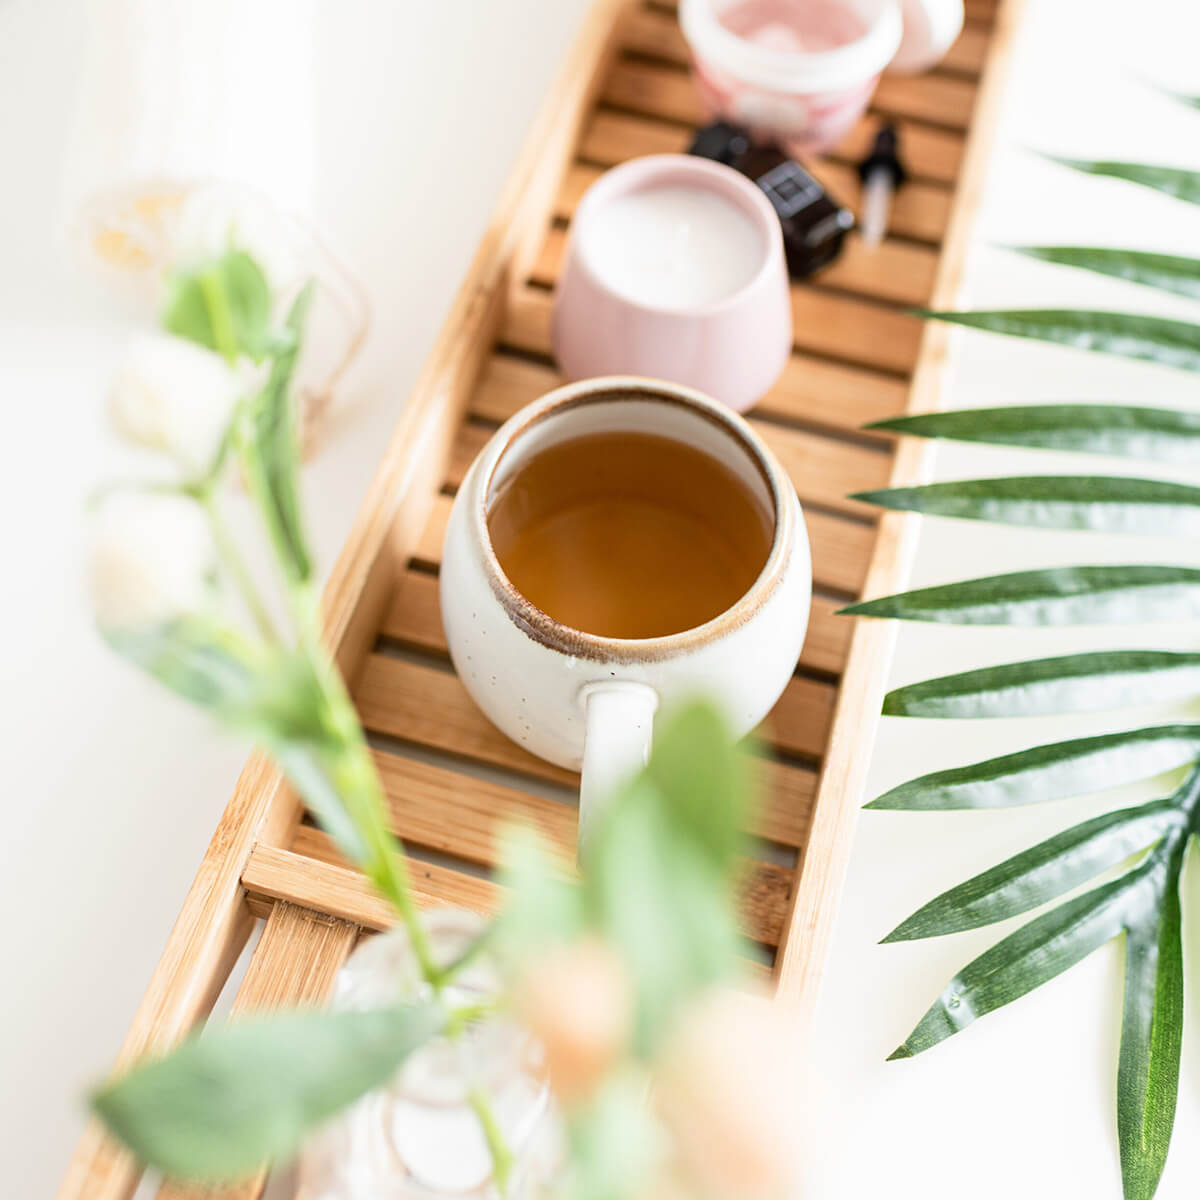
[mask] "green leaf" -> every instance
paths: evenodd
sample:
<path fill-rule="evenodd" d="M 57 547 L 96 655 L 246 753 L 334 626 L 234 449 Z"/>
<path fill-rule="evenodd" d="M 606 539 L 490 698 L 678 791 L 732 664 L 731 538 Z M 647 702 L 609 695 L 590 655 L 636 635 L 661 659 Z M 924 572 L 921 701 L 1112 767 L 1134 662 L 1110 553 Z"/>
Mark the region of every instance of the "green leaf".
<path fill-rule="evenodd" d="M 1162 865 L 1156 911 L 1129 928 L 1126 938 L 1124 996 L 1117 1087 L 1118 1134 L 1125 1200 L 1152 1200 L 1166 1162 L 1176 1107 L 1184 1020 L 1182 937 L 1179 889 L 1186 837 L 1178 837 Z"/>
<path fill-rule="evenodd" d="M 1177 92 L 1164 88 L 1158 88 L 1162 93 L 1176 102 L 1189 107 L 1200 109 L 1200 96 L 1191 95 Z"/>
<path fill-rule="evenodd" d="M 180 1179 L 213 1182 L 231 1180 L 291 1153 L 308 1130 L 391 1077 L 407 1056 L 439 1032 L 445 1017 L 434 1005 L 363 1012 L 292 1012 L 253 1018 L 194 1036 L 164 1058 L 143 1064 L 93 1094 L 91 1105 L 110 1131 L 144 1162 Z"/>
<path fill-rule="evenodd" d="M 1010 250 L 1046 262 L 1087 270 L 1192 298 L 1200 298 L 1200 259 L 1130 249 L 1068 246 L 1009 246 Z"/>
<path fill-rule="evenodd" d="M 736 921 L 735 889 L 742 864 L 737 853 L 743 842 L 742 828 L 748 809 L 748 772 L 723 718 L 710 705 L 693 704 L 661 722 L 648 767 L 608 805 L 589 847 L 585 892 L 591 923 L 620 948 L 636 982 L 635 1043 L 639 1052 L 649 1057 L 672 1028 L 681 1005 L 697 992 L 737 973 L 740 963 L 741 940 Z"/>
<path fill-rule="evenodd" d="M 664 719 L 645 772 L 667 805 L 672 819 L 678 823 L 680 836 L 689 838 L 709 852 L 718 871 L 731 872 L 744 841 L 743 831 L 750 819 L 751 778 L 742 753 L 735 745 L 727 724 L 717 709 L 708 704 L 691 704 L 672 718 Z"/>
<path fill-rule="evenodd" d="M 1105 404 L 1056 404 L 960 410 L 919 414 L 880 421 L 868 427 L 911 435 L 990 444 L 1010 445 L 1157 460 L 1190 467 L 1200 459 L 1200 414 L 1188 410 Z"/>
<path fill-rule="evenodd" d="M 336 841 L 340 850 L 352 862 L 363 865 L 369 856 L 369 850 L 362 834 L 347 809 L 345 800 L 332 780 L 325 747 L 268 737 L 264 742 L 275 760 L 322 829 Z"/>
<path fill-rule="evenodd" d="M 1071 967 L 1122 931 L 1128 918 L 1142 902 L 1138 889 L 1153 866 L 1151 858 L 1132 871 L 1070 900 L 1030 922 L 986 951 L 959 972 L 890 1059 L 913 1057 L 961 1031 L 982 1016 L 1021 997 Z"/>
<path fill-rule="evenodd" d="M 1200 653 L 1148 650 L 1088 652 L 999 665 L 936 678 L 896 689 L 885 696 L 883 712 L 897 717 L 968 718 L 1026 716 L 1103 710 L 1194 695 L 1200 691 Z"/>
<path fill-rule="evenodd" d="M 1053 155 L 1046 155 L 1053 161 L 1078 171 L 1093 175 L 1119 179 L 1156 190 L 1189 203 L 1200 203 L 1200 172 L 1175 167 L 1122 161 L 1078 159 Z"/>
<path fill-rule="evenodd" d="M 957 481 L 858 493 L 854 498 L 886 508 L 953 517 L 1051 529 L 1075 529 L 1111 533 L 1156 534 L 1179 533 L 1193 535 L 1200 533 L 1200 488 L 1168 482 L 1124 477 L 1028 476 Z"/>
<path fill-rule="evenodd" d="M 270 346 L 271 292 L 265 276 L 252 258 L 243 252 L 231 249 L 221 257 L 190 270 L 173 272 L 167 280 L 167 297 L 162 319 L 165 329 L 222 354 L 232 362 L 240 354 L 259 362 Z"/>
<path fill-rule="evenodd" d="M 670 804 L 644 774 L 613 801 L 590 845 L 586 893 L 591 923 L 619 949 L 635 981 L 635 1050 L 649 1059 L 675 1026 L 681 1006 L 696 993 L 737 973 L 741 943 L 736 923 L 733 883 L 726 871 L 715 868 L 709 847 L 688 834 L 672 816 Z"/>
<path fill-rule="evenodd" d="M 102 633 L 112 649 L 134 663 L 176 694 L 198 706 L 227 711 L 243 709 L 254 692 L 262 656 L 235 631 L 203 616 L 187 616 L 162 625 L 138 631 L 107 630 Z"/>
<path fill-rule="evenodd" d="M 1200 325 L 1154 316 L 1099 310 L 1030 309 L 949 312 L 919 311 L 916 315 L 996 333 L 1054 343 L 1077 349 L 1111 354 L 1191 371 L 1200 371 Z"/>
<path fill-rule="evenodd" d="M 310 283 L 298 296 L 285 322 L 292 336 L 289 343 L 276 351 L 267 385 L 243 410 L 241 436 L 243 461 L 249 485 L 266 520 L 279 559 L 292 583 L 305 584 L 311 579 L 313 567 L 299 499 L 299 451 L 291 384 L 313 290 Z"/>
<path fill-rule="evenodd" d="M 1187 819 L 1172 797 L 1136 807 L 1115 811 L 1077 825 L 944 892 L 911 915 L 882 940 L 887 943 L 945 935 L 991 924 L 1027 911 L 1061 895 L 1158 841 L 1168 830 L 1180 827 Z"/>
<path fill-rule="evenodd" d="M 864 807 L 882 810 L 927 811 L 999 808 L 1044 802 L 1115 787 L 1175 769 L 1200 758 L 1200 724 L 1171 724 L 1082 738 L 1040 746 L 965 766 L 931 773 L 898 785 Z"/>
<path fill-rule="evenodd" d="M 363 864 L 368 850 L 333 777 L 338 741 L 326 724 L 326 704 L 320 681 L 314 676 L 308 659 L 300 653 L 251 645 L 236 632 L 203 617 L 191 616 L 146 631 L 105 633 L 111 646 L 180 696 L 211 711 L 224 725 L 254 739 L 271 753 L 317 820 L 352 861 Z"/>
<path fill-rule="evenodd" d="M 596 1093 L 566 1113 L 569 1165 L 564 1182 L 553 1190 L 557 1200 L 604 1200 L 637 1195 L 661 1168 L 666 1150 L 665 1137 L 652 1106 L 645 1102 L 650 1083 L 643 1074 L 635 1071 L 619 1072 L 602 1081 Z"/>
<path fill-rule="evenodd" d="M 504 959 L 514 961 L 580 936 L 586 925 L 584 902 L 579 885 L 571 879 L 571 868 L 535 828 L 518 825 L 506 827 L 501 833 L 499 882 L 505 888 L 507 900 L 498 924 L 497 935 L 505 947 Z"/>
<path fill-rule="evenodd" d="M 1059 626 L 1092 623 L 1144 623 L 1155 620 L 1179 620 L 1200 617 L 1200 568 L 1151 565 L 1102 565 L 1052 568 L 1019 572 L 924 588 L 862 602 L 841 610 L 843 614 L 964 625 Z"/>

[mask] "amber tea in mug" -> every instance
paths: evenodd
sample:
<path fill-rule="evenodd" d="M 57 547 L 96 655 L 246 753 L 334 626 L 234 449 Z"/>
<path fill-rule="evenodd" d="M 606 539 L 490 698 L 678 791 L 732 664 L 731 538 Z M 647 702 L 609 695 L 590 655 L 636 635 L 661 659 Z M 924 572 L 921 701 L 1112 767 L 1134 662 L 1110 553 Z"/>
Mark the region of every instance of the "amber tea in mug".
<path fill-rule="evenodd" d="M 514 471 L 491 501 L 487 520 L 490 539 L 501 568 L 513 586 L 533 604 L 561 624 L 601 637 L 638 639 L 667 636 L 703 625 L 733 606 L 752 586 L 767 562 L 774 534 L 775 517 L 726 465 L 686 443 L 652 433 L 606 432 L 582 435 L 545 447 Z"/>

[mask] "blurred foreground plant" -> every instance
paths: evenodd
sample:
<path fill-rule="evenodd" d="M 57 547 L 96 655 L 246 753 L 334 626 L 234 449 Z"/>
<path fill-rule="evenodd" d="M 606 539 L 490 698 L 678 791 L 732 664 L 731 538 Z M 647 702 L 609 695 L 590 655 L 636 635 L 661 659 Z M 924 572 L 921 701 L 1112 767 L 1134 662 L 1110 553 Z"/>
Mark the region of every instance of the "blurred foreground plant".
<path fill-rule="evenodd" d="M 496 922 L 454 963 L 438 962 L 413 899 L 405 857 L 388 826 L 385 798 L 354 707 L 321 640 L 313 562 L 301 518 L 292 380 L 303 337 L 308 289 L 277 319 L 278 302 L 254 259 L 233 247 L 172 276 L 162 334 L 139 340 L 113 388 L 113 422 L 127 437 L 167 454 L 177 467 L 172 481 L 116 486 L 100 495 L 91 570 L 97 619 L 108 643 L 174 691 L 270 751 L 316 819 L 393 907 L 405 928 L 424 983 L 413 1002 L 362 1012 L 295 1012 L 259 1016 L 195 1035 L 164 1057 L 142 1063 L 92 1094 L 92 1108 L 141 1161 L 183 1180 L 226 1181 L 289 1157 L 309 1131 L 392 1077 L 415 1049 L 493 1015 L 448 1001 L 447 985 L 477 954 L 493 955 L 507 984 L 499 1001 L 539 1039 L 563 1113 L 568 1154 L 557 1193 L 592 1200 L 657 1194 L 786 1198 L 796 1191 L 794 1034 L 784 1016 L 765 999 L 735 992 L 745 954 L 736 925 L 736 895 L 750 795 L 742 760 L 717 712 L 699 704 L 664 722 L 649 765 L 615 797 L 596 831 L 582 879 L 528 831 L 513 831 L 507 843 L 508 901 Z M 251 573 L 223 515 L 222 484 L 235 469 L 245 481 L 273 551 L 278 577 L 270 594 Z M 484 1091 L 471 1098 L 492 1156 L 494 1188 L 504 1193 L 511 1159 Z M 283 593 L 284 621 L 274 614 L 270 596 Z"/>

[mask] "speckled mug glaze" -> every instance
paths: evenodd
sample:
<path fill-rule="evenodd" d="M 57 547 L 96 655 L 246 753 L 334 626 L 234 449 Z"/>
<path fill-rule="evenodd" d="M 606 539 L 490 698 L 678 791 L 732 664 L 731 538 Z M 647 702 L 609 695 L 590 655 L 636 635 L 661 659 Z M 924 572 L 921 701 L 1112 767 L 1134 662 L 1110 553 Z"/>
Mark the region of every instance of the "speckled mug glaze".
<path fill-rule="evenodd" d="M 468 692 L 495 725 L 530 752 L 560 766 L 581 771 L 581 837 L 598 800 L 647 759 L 655 711 L 699 695 L 719 704 L 738 737 L 750 731 L 768 714 L 792 675 L 806 633 L 811 597 L 811 559 L 803 516 L 792 483 L 774 456 L 740 417 L 700 392 L 665 382 L 635 377 L 609 377 L 562 387 L 517 413 L 495 435 L 475 460 L 458 492 L 447 527 L 440 578 L 443 622 L 453 663 Z M 664 637 L 631 640 L 601 637 L 564 626 L 530 603 L 506 578 L 490 542 L 487 520 L 491 499 L 513 470 L 542 448 L 584 434 L 629 430 L 679 439 L 726 464 L 774 516 L 774 533 L 767 560 L 755 583 L 732 607 L 702 626 Z"/>

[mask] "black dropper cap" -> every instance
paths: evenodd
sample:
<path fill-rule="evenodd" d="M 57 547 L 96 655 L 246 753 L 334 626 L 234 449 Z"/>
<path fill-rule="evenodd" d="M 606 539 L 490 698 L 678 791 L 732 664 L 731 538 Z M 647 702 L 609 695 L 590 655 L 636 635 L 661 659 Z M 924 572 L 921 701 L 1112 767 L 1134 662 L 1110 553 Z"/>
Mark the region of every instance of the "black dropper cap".
<path fill-rule="evenodd" d="M 882 126 L 877 134 L 870 152 L 858 165 L 858 172 L 864 183 L 877 171 L 883 171 L 890 175 L 893 188 L 901 186 L 907 180 L 907 173 L 898 156 L 898 132 L 894 124 L 889 123 Z"/>

